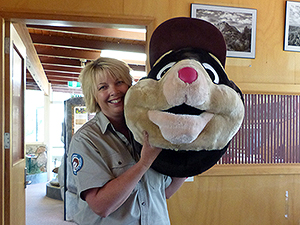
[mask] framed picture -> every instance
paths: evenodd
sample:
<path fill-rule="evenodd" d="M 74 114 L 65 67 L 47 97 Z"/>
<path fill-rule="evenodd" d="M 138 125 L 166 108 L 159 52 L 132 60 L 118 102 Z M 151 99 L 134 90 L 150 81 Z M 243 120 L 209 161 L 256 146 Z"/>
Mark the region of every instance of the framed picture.
<path fill-rule="evenodd" d="M 286 1 L 286 10 L 285 25 L 284 46 L 284 50 L 289 51 L 296 51 L 300 52 L 300 2 Z"/>
<path fill-rule="evenodd" d="M 199 4 L 191 4 L 191 17 L 201 19 L 209 22 L 216 26 L 220 30 L 224 37 L 226 43 L 227 49 L 227 57 L 248 58 L 255 58 L 256 32 L 256 27 L 257 9 L 251 9 L 232 7 L 219 6 Z"/>

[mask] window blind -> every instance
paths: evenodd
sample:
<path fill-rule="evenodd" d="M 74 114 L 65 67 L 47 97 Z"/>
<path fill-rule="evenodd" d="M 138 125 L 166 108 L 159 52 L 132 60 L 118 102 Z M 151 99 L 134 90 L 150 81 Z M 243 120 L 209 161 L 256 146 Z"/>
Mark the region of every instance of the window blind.
<path fill-rule="evenodd" d="M 219 164 L 249 164 L 292 163 L 300 163 L 300 143 L 299 139 L 300 131 L 300 124 L 299 126 L 300 116 L 299 110 L 300 104 L 300 97 L 295 95 L 272 95 L 250 94 L 244 94 L 245 104 L 245 117 L 240 129 L 231 142 L 227 151 L 219 161 Z"/>

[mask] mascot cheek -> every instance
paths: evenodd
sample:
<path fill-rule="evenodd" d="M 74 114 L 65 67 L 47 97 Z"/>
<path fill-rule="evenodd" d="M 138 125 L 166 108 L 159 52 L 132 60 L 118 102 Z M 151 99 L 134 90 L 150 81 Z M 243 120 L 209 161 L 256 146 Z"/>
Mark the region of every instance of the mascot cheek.
<path fill-rule="evenodd" d="M 150 144 L 153 139 L 162 139 L 158 126 L 153 123 L 149 118 L 148 113 L 149 110 L 153 110 L 155 108 L 163 108 L 167 103 L 164 97 L 160 87 L 161 84 L 157 81 L 150 79 L 140 80 L 135 86 L 130 87 L 125 96 L 124 111 L 127 125 L 134 135 L 134 139 L 141 144 L 143 143 L 143 131 L 146 130 L 149 134 L 149 138 Z"/>

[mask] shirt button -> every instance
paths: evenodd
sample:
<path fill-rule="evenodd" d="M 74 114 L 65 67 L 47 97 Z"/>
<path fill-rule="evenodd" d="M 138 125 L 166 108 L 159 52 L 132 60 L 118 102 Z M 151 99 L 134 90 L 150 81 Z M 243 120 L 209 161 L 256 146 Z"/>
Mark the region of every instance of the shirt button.
<path fill-rule="evenodd" d="M 142 206 L 145 206 L 147 204 L 144 202 L 142 202 Z"/>

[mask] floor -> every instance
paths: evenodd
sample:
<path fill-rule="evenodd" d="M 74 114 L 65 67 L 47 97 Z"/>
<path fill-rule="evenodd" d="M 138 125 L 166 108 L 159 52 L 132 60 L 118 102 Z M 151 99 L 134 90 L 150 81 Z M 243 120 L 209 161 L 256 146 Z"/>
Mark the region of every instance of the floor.
<path fill-rule="evenodd" d="M 46 196 L 46 183 L 40 183 L 36 184 L 31 184 L 27 186 L 26 191 L 26 225 L 72 225 L 76 223 L 68 222 L 64 221 L 63 201 L 50 198 Z"/>

